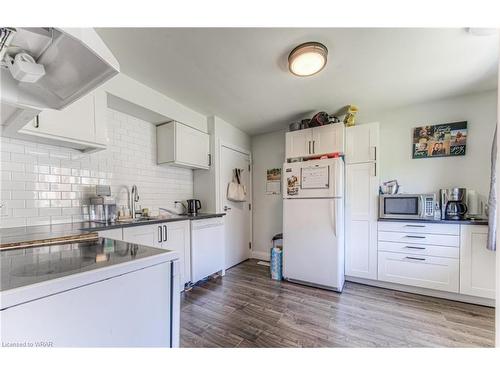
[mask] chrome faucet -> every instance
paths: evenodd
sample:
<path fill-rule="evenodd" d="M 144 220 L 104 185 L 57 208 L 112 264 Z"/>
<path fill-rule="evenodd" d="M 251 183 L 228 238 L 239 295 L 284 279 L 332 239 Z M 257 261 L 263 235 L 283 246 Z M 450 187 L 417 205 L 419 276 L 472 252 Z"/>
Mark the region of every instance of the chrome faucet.
<path fill-rule="evenodd" d="M 139 198 L 138 189 L 136 185 L 133 185 L 132 187 L 131 194 L 130 207 L 132 218 L 135 219 L 136 217 L 137 212 L 136 211 L 136 203 L 139 202 L 140 196 Z"/>

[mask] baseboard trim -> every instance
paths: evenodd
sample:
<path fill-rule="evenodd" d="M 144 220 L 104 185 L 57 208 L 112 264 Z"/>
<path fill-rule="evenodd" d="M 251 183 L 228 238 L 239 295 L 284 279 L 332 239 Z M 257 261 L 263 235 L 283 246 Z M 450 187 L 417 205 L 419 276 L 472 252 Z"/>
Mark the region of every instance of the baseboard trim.
<path fill-rule="evenodd" d="M 252 251 L 251 254 L 251 259 L 256 259 L 265 261 L 269 261 L 270 260 L 270 256 L 269 252 L 264 252 Z"/>
<path fill-rule="evenodd" d="M 491 307 L 495 307 L 495 300 L 480 297 L 470 296 L 450 292 L 440 291 L 416 287 L 382 281 L 365 279 L 351 276 L 345 276 L 346 281 L 378 287 L 382 288 L 423 295 L 457 301 Z"/>

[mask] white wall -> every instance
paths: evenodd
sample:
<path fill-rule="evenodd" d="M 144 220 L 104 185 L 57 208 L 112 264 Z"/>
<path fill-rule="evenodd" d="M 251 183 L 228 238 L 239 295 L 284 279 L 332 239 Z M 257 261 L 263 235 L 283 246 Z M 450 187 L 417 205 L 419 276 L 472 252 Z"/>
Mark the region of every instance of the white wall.
<path fill-rule="evenodd" d="M 2 137 L 0 138 L 1 160 L 1 173 L 0 196 L 4 206 L 1 211 L 0 223 L 2 227 L 64 223 L 84 220 L 82 205 L 87 203 L 87 197 L 95 191 L 95 184 L 111 184 L 113 195 L 119 196 L 118 204 L 127 205 L 128 197 L 126 188 L 135 183 L 138 187 L 141 206 L 150 208 L 155 212 L 160 207 L 173 206 L 173 201 L 193 198 L 193 174 L 192 170 L 156 164 L 156 128 L 151 124 L 108 108 L 108 135 L 110 140 L 108 149 L 91 154 L 85 154 L 68 148 L 51 146 Z"/>
<path fill-rule="evenodd" d="M 252 257 L 260 259 L 268 259 L 271 245 L 271 240 L 274 235 L 282 232 L 282 195 L 270 195 L 266 194 L 266 170 L 272 168 L 282 167 L 285 157 L 285 131 L 279 131 L 252 137 L 253 173 L 252 171 L 253 193 L 253 246 Z"/>
<path fill-rule="evenodd" d="M 404 192 L 415 192 L 419 193 L 436 192 L 441 188 L 456 186 L 464 187 L 475 190 L 483 196 L 487 196 L 489 191 L 490 161 L 490 154 L 497 115 L 497 96 L 496 90 L 477 94 L 464 96 L 410 106 L 380 113 L 363 114 L 360 118 L 360 122 L 380 121 L 380 165 L 381 181 L 397 179 L 401 185 Z M 468 121 L 468 134 L 466 156 L 454 157 L 419 159 L 411 159 L 412 143 L 412 129 L 417 126 L 437 124 L 458 121 Z"/>

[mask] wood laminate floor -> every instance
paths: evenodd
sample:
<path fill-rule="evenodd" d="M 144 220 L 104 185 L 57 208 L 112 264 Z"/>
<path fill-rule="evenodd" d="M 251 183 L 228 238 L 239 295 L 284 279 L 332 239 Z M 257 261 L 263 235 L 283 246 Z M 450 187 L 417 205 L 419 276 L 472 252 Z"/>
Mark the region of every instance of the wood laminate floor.
<path fill-rule="evenodd" d="M 181 311 L 181 347 L 490 347 L 494 346 L 494 308 L 485 307 L 384 289 L 347 282 L 342 294 L 285 282 L 279 282 L 269 279 L 269 267 L 257 265 L 257 261 L 249 260 L 227 271 L 225 276 L 212 280 L 183 293 Z"/>

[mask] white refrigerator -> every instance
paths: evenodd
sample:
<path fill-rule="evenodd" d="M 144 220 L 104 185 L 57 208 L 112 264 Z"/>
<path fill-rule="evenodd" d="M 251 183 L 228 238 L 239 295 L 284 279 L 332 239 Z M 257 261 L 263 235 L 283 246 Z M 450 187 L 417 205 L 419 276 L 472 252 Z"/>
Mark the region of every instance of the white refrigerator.
<path fill-rule="evenodd" d="M 344 163 L 342 158 L 334 158 L 292 163 L 285 163 L 283 169 L 283 276 L 289 281 L 337 291 L 341 292 L 344 284 L 344 169 Z"/>

